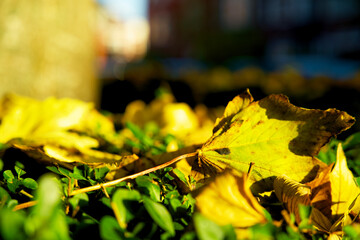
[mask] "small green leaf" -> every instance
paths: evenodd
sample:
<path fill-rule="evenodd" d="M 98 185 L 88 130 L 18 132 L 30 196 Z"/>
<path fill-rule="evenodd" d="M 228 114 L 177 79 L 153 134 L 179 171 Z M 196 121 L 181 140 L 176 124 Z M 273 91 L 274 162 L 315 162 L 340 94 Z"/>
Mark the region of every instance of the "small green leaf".
<path fill-rule="evenodd" d="M 7 170 L 3 172 L 3 176 L 9 184 L 10 181 L 10 183 L 14 182 L 12 180 L 15 178 L 11 170 Z"/>
<path fill-rule="evenodd" d="M 15 166 L 19 168 L 24 170 L 25 169 L 25 165 L 21 162 L 17 161 L 15 161 Z"/>
<path fill-rule="evenodd" d="M 183 214 L 187 213 L 186 212 L 186 208 L 179 199 L 175 198 L 171 198 L 173 199 L 170 199 L 169 204 L 170 202 L 171 209 L 175 216 Z"/>
<path fill-rule="evenodd" d="M 10 199 L 7 204 L 7 208 L 12 209 L 16 206 L 18 205 L 18 200 L 14 199 Z"/>
<path fill-rule="evenodd" d="M 94 169 L 95 173 L 95 178 L 96 180 L 100 180 L 104 179 L 107 174 L 110 170 L 106 167 L 101 167 L 103 168 L 96 168 Z"/>
<path fill-rule="evenodd" d="M 88 204 L 89 200 L 89 198 L 87 194 L 85 193 L 81 193 L 79 194 L 78 194 L 70 198 L 69 197 L 69 202 L 71 205 L 74 210 L 77 206 L 84 206 Z"/>
<path fill-rule="evenodd" d="M 355 133 L 351 135 L 344 141 L 343 145 L 343 149 L 346 150 L 352 148 L 353 148 L 357 145 L 360 145 L 360 132 L 356 132 L 358 133 Z"/>
<path fill-rule="evenodd" d="M 155 146 L 154 145 L 154 140 L 148 136 L 136 125 L 130 122 L 126 122 L 126 126 L 140 142 L 142 144 L 147 147 Z"/>
<path fill-rule="evenodd" d="M 14 178 L 12 179 L 7 180 L 7 186 L 10 191 L 14 193 L 15 193 L 20 184 L 20 181 L 18 179 Z"/>
<path fill-rule="evenodd" d="M 195 214 L 194 217 L 194 223 L 197 235 L 200 240 L 213 240 L 224 239 L 225 235 L 222 230 L 221 227 L 209 219 L 204 216 L 200 214 Z"/>
<path fill-rule="evenodd" d="M 173 236 L 175 236 L 175 231 L 172 218 L 170 214 L 164 205 L 160 204 L 145 196 L 143 196 L 144 206 L 147 211 L 156 224 L 164 230 L 168 232 Z"/>
<path fill-rule="evenodd" d="M 119 226 L 119 225 L 115 218 L 110 216 L 105 216 L 101 219 L 100 224 L 100 233 L 101 239 L 108 240 L 115 240 L 119 239 L 120 240 L 124 239 L 123 237 L 122 230 Z"/>
<path fill-rule="evenodd" d="M 61 167 L 55 166 L 47 166 L 49 167 L 45 167 L 49 170 L 60 175 L 67 177 L 71 177 L 70 174 L 71 176 L 71 172 L 67 169 Z"/>
<path fill-rule="evenodd" d="M 185 175 L 180 170 L 175 168 L 174 170 L 173 168 L 173 173 L 184 183 L 187 185 L 188 185 L 188 182 Z"/>
<path fill-rule="evenodd" d="M 118 189 L 114 194 L 112 198 L 112 203 L 116 206 L 113 206 L 113 209 L 121 227 L 125 228 L 128 222 L 134 218 L 136 213 L 139 206 L 138 202 L 140 201 L 141 197 L 140 193 L 138 191 L 134 190 L 122 189 Z"/>
<path fill-rule="evenodd" d="M 140 191 L 151 197 L 154 200 L 159 202 L 161 201 L 160 196 L 161 191 L 160 187 L 151 177 L 147 176 L 140 176 L 135 179 L 136 182 Z"/>
<path fill-rule="evenodd" d="M 18 177 L 19 178 L 26 173 L 25 171 L 17 166 L 14 167 Z"/>
<path fill-rule="evenodd" d="M 75 166 L 73 170 L 73 173 L 68 174 L 71 176 L 69 177 L 71 177 L 78 180 L 88 180 L 83 176 L 83 172 L 79 168 Z"/>
<path fill-rule="evenodd" d="M 22 184 L 26 187 L 30 189 L 36 189 L 38 188 L 38 184 L 34 179 L 30 178 L 25 178 L 22 182 Z"/>

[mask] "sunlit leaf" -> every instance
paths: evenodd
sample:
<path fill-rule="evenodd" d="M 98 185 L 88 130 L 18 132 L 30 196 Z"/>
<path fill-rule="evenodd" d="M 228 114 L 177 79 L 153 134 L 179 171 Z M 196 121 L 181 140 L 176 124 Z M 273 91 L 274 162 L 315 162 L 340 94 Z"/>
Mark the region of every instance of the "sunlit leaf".
<path fill-rule="evenodd" d="M 213 121 L 204 113 L 204 109 L 200 107 L 194 110 L 190 108 L 190 106 L 185 103 L 175 103 L 174 98 L 171 94 L 167 93 L 158 98 L 157 98 L 147 105 L 143 102 L 139 100 L 134 101 L 127 106 L 123 118 L 123 122 L 131 122 L 141 127 L 145 126 L 146 123 L 155 122 L 160 128 L 162 134 L 171 134 L 184 141 L 185 145 L 201 144 L 202 143 L 211 136 L 211 132 Z"/>
<path fill-rule="evenodd" d="M 111 170 L 115 170 L 138 159 L 137 155 L 125 156 L 117 155 L 93 149 L 101 146 L 99 139 L 103 141 L 112 141 L 115 137 L 115 132 L 113 123 L 104 116 L 97 112 L 92 103 L 87 103 L 73 99 L 61 99 L 49 98 L 43 101 L 12 95 L 8 95 L 2 102 L 1 111 L 0 142 L 5 143 L 14 148 L 18 148 L 37 160 L 44 161 L 48 163 L 59 163 L 67 167 L 72 167 L 74 163 L 80 163 L 99 168 L 107 166 Z"/>
<path fill-rule="evenodd" d="M 300 203 L 312 207 L 310 218 L 314 225 L 314 227 L 320 231 L 330 233 L 331 238 L 336 239 L 342 236 L 342 231 L 343 227 L 352 223 L 354 218 L 358 217 L 360 211 L 358 198 L 360 194 L 360 190 L 356 183 L 351 171 L 347 168 L 346 159 L 340 143 L 337 150 L 337 159 L 336 163 L 324 168 L 313 181 L 303 184 L 290 180 L 285 177 L 277 177 L 274 183 L 275 192 L 278 197 L 285 205 L 289 212 L 293 213 L 297 216 L 299 214 L 297 205 Z M 299 223 L 300 220 L 298 216 L 296 221 Z"/>
<path fill-rule="evenodd" d="M 340 143 L 337 150 L 337 161 L 330 175 L 331 192 L 332 196 L 331 195 L 332 203 L 331 210 L 333 216 L 345 214 L 349 209 L 349 208 L 352 203 L 360 193 L 360 190 L 357 185 L 354 179 L 352 172 L 348 169 L 347 165 L 346 158 L 342 149 L 342 145 Z"/>
<path fill-rule="evenodd" d="M 11 182 L 15 177 L 12 172 L 11 170 L 6 170 L 3 172 L 3 176 L 5 179 L 6 180 L 9 182 Z"/>
<path fill-rule="evenodd" d="M 204 187 L 196 198 L 197 202 L 196 203 L 197 208 L 201 214 L 213 221 L 219 225 L 223 225 L 232 224 L 235 228 L 237 233 L 241 232 L 241 230 L 259 223 L 264 223 L 267 221 L 264 214 L 264 210 L 252 194 L 250 190 L 246 175 L 239 176 L 233 171 L 228 170 L 224 173 L 216 177 L 215 180 L 208 185 Z M 242 237 L 238 235 L 239 238 Z"/>
<path fill-rule="evenodd" d="M 281 175 L 285 172 L 291 179 L 298 181 L 308 181 L 315 177 L 317 170 L 324 164 L 314 157 L 319 151 L 322 146 L 328 142 L 330 138 L 349 128 L 354 122 L 354 118 L 345 113 L 335 109 L 321 110 L 313 110 L 297 107 L 289 103 L 288 99 L 283 95 L 271 95 L 259 101 L 251 102 L 252 98 L 249 92 L 236 97 L 228 106 L 223 117 L 216 122 L 213 135 L 198 152 L 199 160 L 194 168 L 201 178 L 222 171 L 227 165 L 242 172 L 247 172 L 250 161 L 255 163 L 250 179 L 259 183 L 251 188 L 256 192 L 272 187 L 274 177 Z"/>

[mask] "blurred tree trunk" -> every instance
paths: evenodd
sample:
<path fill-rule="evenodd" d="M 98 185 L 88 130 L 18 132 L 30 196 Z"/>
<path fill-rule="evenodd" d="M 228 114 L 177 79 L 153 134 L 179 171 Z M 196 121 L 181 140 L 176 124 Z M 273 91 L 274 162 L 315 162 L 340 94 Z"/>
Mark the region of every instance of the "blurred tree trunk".
<path fill-rule="evenodd" d="M 95 49 L 96 5 L 93 0 L 0 0 L 0 97 L 7 92 L 11 92 L 41 99 L 49 96 L 78 98 L 82 100 L 98 102 L 98 82 L 96 75 Z"/>

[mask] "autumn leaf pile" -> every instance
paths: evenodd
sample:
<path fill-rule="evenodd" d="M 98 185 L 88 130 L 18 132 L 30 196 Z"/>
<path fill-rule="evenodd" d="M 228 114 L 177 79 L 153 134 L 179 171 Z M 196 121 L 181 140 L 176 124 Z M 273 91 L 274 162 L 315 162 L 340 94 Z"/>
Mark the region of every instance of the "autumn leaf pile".
<path fill-rule="evenodd" d="M 1 179 L 0 194 L 0 234 L 3 239 L 74 239 L 87 237 L 109 239 L 347 239 L 360 237 L 360 206 L 358 180 L 360 173 L 360 134 L 355 134 L 344 141 L 337 140 L 336 136 L 351 127 L 356 122 L 354 118 L 341 110 L 333 109 L 324 110 L 306 109 L 292 105 L 286 96 L 279 94 L 255 101 L 248 90 L 228 103 L 222 115 L 201 105 L 193 109 L 184 103 L 176 103 L 171 94 L 165 93 L 147 105 L 139 100 L 129 104 L 123 115 L 102 114 L 95 109 L 94 105 L 76 100 L 50 98 L 42 101 L 11 95 L 4 97 L 0 106 Z"/>

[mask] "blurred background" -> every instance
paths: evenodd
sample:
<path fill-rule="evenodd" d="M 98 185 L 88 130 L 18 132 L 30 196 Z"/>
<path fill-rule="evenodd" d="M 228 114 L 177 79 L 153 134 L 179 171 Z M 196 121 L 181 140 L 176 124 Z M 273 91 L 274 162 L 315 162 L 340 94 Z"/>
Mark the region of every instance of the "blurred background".
<path fill-rule="evenodd" d="M 249 87 L 256 100 L 272 93 L 283 93 L 290 97 L 291 102 L 303 107 L 324 109 L 332 107 L 344 110 L 360 120 L 360 0 L 354 0 L 213 0 L 51 0 L 19 1 L 1 0 L 0 5 L 0 95 L 11 92 L 42 99 L 49 96 L 70 97 L 93 102 L 101 109 L 121 114 L 132 100 L 141 99 L 148 103 L 154 98 L 158 87 L 166 88 L 173 93 L 177 101 L 187 103 L 193 107 L 201 102 L 210 107 L 224 105 L 243 90 Z M 354 129 L 360 130 L 358 122 Z"/>

